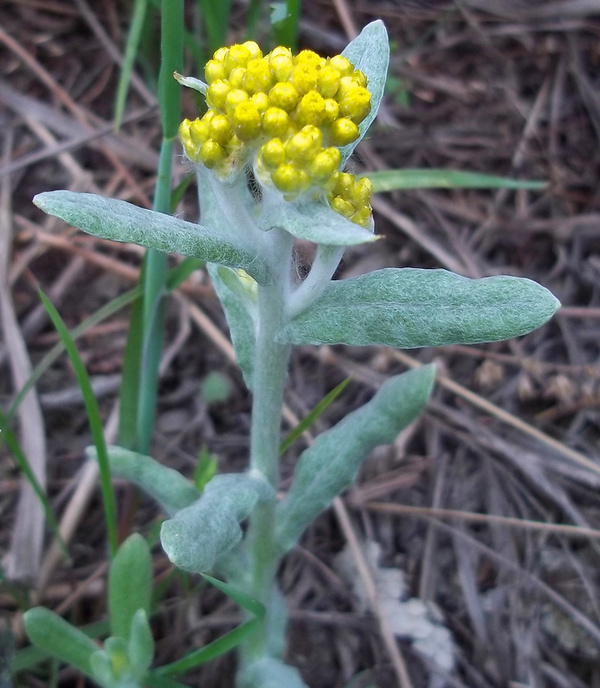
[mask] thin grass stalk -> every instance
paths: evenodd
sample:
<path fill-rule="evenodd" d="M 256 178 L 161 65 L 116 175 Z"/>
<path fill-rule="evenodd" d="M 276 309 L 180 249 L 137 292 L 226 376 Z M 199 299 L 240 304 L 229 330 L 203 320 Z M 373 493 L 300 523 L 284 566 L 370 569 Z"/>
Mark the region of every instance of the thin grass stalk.
<path fill-rule="evenodd" d="M 149 248 L 145 257 L 143 274 L 144 296 L 142 308 L 142 350 L 139 357 L 140 367 L 136 420 L 136 449 L 146 454 L 150 446 L 155 417 L 158 383 L 158 371 L 164 334 L 164 305 L 162 301 L 166 290 L 167 272 L 167 255 Z M 159 102 L 163 132 L 156 189 L 153 207 L 158 212 L 169 213 L 171 201 L 171 179 L 173 144 L 178 131 L 180 112 L 179 86 L 173 78 L 173 72 L 182 70 L 184 33 L 183 16 L 184 0 L 161 0 L 161 65 L 158 88 Z"/>

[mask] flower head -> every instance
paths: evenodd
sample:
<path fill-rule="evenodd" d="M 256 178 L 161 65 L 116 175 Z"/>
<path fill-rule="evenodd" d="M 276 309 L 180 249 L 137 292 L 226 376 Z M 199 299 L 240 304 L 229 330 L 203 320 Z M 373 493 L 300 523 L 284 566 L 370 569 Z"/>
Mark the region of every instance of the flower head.
<path fill-rule="evenodd" d="M 340 171 L 342 159 L 340 148 L 359 139 L 359 125 L 371 111 L 371 98 L 365 75 L 342 55 L 324 58 L 307 49 L 294 56 L 289 49 L 279 46 L 265 56 L 254 41 L 247 42 L 217 50 L 205 68 L 207 112 L 194 120 L 185 119 L 180 125 L 180 138 L 187 156 L 191 161 L 206 166 L 223 179 L 251 164 L 259 184 L 279 191 L 286 200 L 293 200 L 305 193 L 324 198 L 333 210 L 365 228 L 371 223 L 371 199 L 373 188 L 367 179 L 356 180 L 353 175 Z"/>

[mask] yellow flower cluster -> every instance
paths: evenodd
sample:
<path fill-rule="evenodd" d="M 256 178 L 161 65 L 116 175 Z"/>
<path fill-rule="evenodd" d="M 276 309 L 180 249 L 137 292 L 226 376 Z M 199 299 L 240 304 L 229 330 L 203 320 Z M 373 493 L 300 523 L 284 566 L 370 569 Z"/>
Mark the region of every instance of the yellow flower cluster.
<path fill-rule="evenodd" d="M 235 167 L 248 161 L 251 154 L 255 155 L 254 169 L 261 182 L 275 187 L 290 201 L 309 189 L 326 196 L 332 209 L 365 228 L 370 224 L 372 185 L 366 178 L 356 180 L 352 175 L 340 172 L 341 156 L 339 148 L 355 141 L 359 135 L 359 125 L 371 111 L 371 99 L 365 75 L 340 54 L 326 59 L 307 49 L 294 56 L 289 49 L 279 46 L 264 56 L 255 41 L 248 42 L 217 50 L 205 69 L 207 85 L 206 98 L 209 108 L 204 117 L 182 121 L 179 134 L 187 157 L 225 176 Z"/>

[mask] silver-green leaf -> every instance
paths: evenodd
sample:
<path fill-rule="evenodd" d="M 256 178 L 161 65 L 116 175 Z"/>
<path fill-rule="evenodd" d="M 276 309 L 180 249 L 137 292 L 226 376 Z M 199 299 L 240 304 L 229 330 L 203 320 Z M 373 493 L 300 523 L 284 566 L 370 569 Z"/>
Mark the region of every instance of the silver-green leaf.
<path fill-rule="evenodd" d="M 293 547 L 304 530 L 332 501 L 339 493 L 353 482 L 361 463 L 371 450 L 378 445 L 392 443 L 400 431 L 416 418 L 429 398 L 435 376 L 434 366 L 430 365 L 390 378 L 368 403 L 348 415 L 331 429 L 318 436 L 313 445 L 303 452 L 296 467 L 291 487 L 285 498 L 276 507 L 276 542 L 283 552 Z"/>
<path fill-rule="evenodd" d="M 279 341 L 298 344 L 386 345 L 405 348 L 498 341 L 526 334 L 541 326 L 556 312 L 560 303 L 549 291 L 537 283 L 527 279 L 508 276 L 496 276 L 479 279 L 471 279 L 443 270 L 429 270 L 410 268 L 389 268 L 375 271 L 352 279 L 331 282 L 322 296 L 290 322 L 278 336 Z"/>
<path fill-rule="evenodd" d="M 109 446 L 108 451 L 111 473 L 117 477 L 131 481 L 159 503 L 167 515 L 171 516 L 193 503 L 199 498 L 200 494 L 193 484 L 177 471 L 161 464 L 148 456 L 116 446 Z M 89 447 L 86 451 L 91 458 L 96 459 L 96 447 Z"/>
<path fill-rule="evenodd" d="M 215 228 L 184 221 L 172 216 L 141 208 L 121 200 L 105 198 L 99 195 L 66 191 L 53 191 L 39 194 L 34 198 L 34 203 L 46 213 L 60 218 L 72 225 L 92 235 L 111 240 L 135 243 L 142 246 L 198 258 L 208 261 L 246 270 L 258 283 L 268 282 L 267 268 L 253 247 L 245 245 L 241 237 L 233 239 Z"/>
<path fill-rule="evenodd" d="M 383 21 L 377 20 L 367 25 L 358 36 L 343 50 L 342 55 L 352 62 L 355 67 L 364 73 L 367 78 L 367 87 L 371 94 L 371 111 L 359 127 L 359 138 L 355 141 L 341 149 L 342 155 L 342 164 L 346 162 L 371 125 L 377 114 L 384 92 L 388 69 L 390 52 L 388 35 Z"/>
<path fill-rule="evenodd" d="M 227 474 L 217 476 L 208 483 L 201 497 L 193 504 L 177 513 L 173 518 L 163 522 L 161 530 L 161 541 L 164 549 L 172 563 L 184 570 L 195 573 L 207 572 L 213 569 L 219 557 L 233 548 L 242 538 L 242 530 L 239 524 L 249 515 L 258 501 L 274 498 L 273 490 L 265 480 L 248 474 Z"/>

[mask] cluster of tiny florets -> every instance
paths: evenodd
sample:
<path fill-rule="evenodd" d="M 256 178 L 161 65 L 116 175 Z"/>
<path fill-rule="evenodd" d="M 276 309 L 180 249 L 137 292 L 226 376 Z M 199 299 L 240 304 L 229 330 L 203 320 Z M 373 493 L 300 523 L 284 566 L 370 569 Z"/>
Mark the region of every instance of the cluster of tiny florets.
<path fill-rule="evenodd" d="M 180 137 L 187 157 L 225 176 L 241 163 L 245 164 L 253 156 L 254 170 L 261 182 L 276 187 L 288 201 L 309 190 L 324 194 L 335 211 L 362 226 L 368 226 L 371 214 L 372 185 L 366 178 L 356 180 L 352 175 L 340 172 L 341 158 L 340 148 L 355 141 L 359 135 L 359 125 L 371 111 L 371 99 L 365 75 L 340 54 L 326 59 L 307 49 L 294 56 L 288 48 L 277 47 L 264 57 L 256 42 L 248 42 L 217 50 L 204 69 L 207 84 L 206 99 L 209 108 L 205 115 L 192 121 L 185 119 L 180 126 Z"/>

